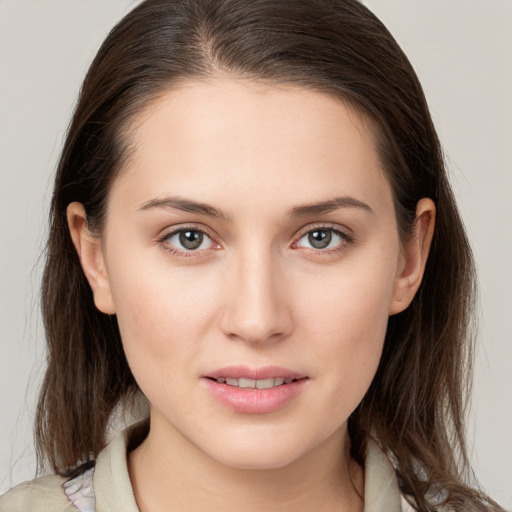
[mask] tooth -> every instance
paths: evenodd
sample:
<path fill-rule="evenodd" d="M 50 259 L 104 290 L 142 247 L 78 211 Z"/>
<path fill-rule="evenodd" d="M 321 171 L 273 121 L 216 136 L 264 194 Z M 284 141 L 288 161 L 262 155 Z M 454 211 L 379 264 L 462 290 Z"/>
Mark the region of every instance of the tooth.
<path fill-rule="evenodd" d="M 260 379 L 256 381 L 256 388 L 259 389 L 267 389 L 271 388 L 275 386 L 275 381 L 279 380 L 280 379 L 269 378 L 267 379 Z"/>
<path fill-rule="evenodd" d="M 256 381 L 252 379 L 242 378 L 239 379 L 239 384 L 238 384 L 240 388 L 255 388 L 256 386 Z"/>
<path fill-rule="evenodd" d="M 295 380 L 294 378 L 284 378 L 280 377 L 254 380 L 247 378 L 231 378 L 218 378 L 215 380 L 219 383 L 224 383 L 230 386 L 253 389 L 268 389 L 285 384 L 289 384 Z"/>

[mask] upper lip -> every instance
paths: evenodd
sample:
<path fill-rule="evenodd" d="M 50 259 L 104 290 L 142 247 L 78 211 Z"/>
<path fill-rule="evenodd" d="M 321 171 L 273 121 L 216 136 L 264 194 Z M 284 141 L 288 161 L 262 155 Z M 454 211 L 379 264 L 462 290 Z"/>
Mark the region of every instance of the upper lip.
<path fill-rule="evenodd" d="M 256 380 L 261 380 L 271 378 L 282 378 L 301 379 L 307 377 L 307 376 L 298 372 L 291 370 L 275 366 L 269 366 L 257 368 L 251 368 L 247 366 L 228 366 L 205 374 L 204 377 L 213 379 L 226 378 L 244 378 Z"/>

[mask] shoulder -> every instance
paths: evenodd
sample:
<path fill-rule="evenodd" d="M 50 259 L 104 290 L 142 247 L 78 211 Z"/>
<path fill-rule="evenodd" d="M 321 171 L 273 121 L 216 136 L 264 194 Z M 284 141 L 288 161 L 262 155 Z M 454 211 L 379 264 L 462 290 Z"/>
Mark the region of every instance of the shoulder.
<path fill-rule="evenodd" d="M 75 512 L 78 510 L 69 502 L 62 486 L 66 479 L 58 475 L 48 475 L 31 481 L 20 484 L 0 497 L 0 512 Z"/>

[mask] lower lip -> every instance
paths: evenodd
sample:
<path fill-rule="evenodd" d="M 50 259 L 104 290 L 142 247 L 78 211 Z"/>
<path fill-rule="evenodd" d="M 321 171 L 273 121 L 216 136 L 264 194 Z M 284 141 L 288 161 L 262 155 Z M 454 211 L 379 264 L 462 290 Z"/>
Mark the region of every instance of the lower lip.
<path fill-rule="evenodd" d="M 308 379 L 305 378 L 268 389 L 241 388 L 220 383 L 211 379 L 205 378 L 204 380 L 210 392 L 219 402 L 235 412 L 250 414 L 264 414 L 278 411 L 290 403 L 296 397 L 301 393 Z"/>

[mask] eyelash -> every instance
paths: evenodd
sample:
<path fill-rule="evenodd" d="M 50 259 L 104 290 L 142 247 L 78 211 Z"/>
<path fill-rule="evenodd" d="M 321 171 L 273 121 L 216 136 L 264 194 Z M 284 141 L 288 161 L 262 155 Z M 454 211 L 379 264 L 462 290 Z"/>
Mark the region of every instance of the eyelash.
<path fill-rule="evenodd" d="M 292 248 L 296 248 L 299 242 L 306 236 L 315 231 L 328 231 L 340 237 L 342 240 L 336 247 L 327 249 L 303 248 L 309 253 L 313 253 L 320 256 L 324 255 L 334 255 L 344 251 L 347 247 L 354 244 L 354 238 L 347 233 L 331 225 L 322 224 L 310 226 L 298 236 L 291 246 Z M 174 236 L 183 232 L 190 231 L 201 233 L 210 239 L 213 245 L 220 246 L 204 228 L 200 228 L 196 226 L 183 226 L 166 233 L 160 237 L 157 241 L 165 250 L 179 257 L 196 257 L 202 252 L 208 249 L 198 250 L 181 250 L 166 243 Z"/>
<path fill-rule="evenodd" d="M 320 224 L 316 225 L 308 226 L 307 230 L 303 231 L 292 245 L 292 247 L 296 246 L 304 237 L 316 231 L 327 231 L 340 237 L 341 238 L 341 242 L 333 248 L 319 249 L 305 247 L 304 250 L 308 251 L 308 253 L 320 256 L 336 255 L 346 250 L 350 246 L 354 245 L 355 241 L 353 236 L 335 226 L 327 224 Z"/>
<path fill-rule="evenodd" d="M 162 248 L 172 254 L 177 256 L 186 258 L 191 257 L 197 257 L 202 252 L 206 251 L 206 249 L 200 250 L 181 250 L 177 248 L 166 243 L 174 236 L 183 232 L 190 231 L 194 232 L 201 233 L 207 237 L 211 240 L 213 245 L 220 247 L 215 241 L 214 243 L 213 237 L 204 228 L 200 228 L 192 225 L 190 226 L 185 225 L 164 234 L 156 241 L 162 246 Z"/>

